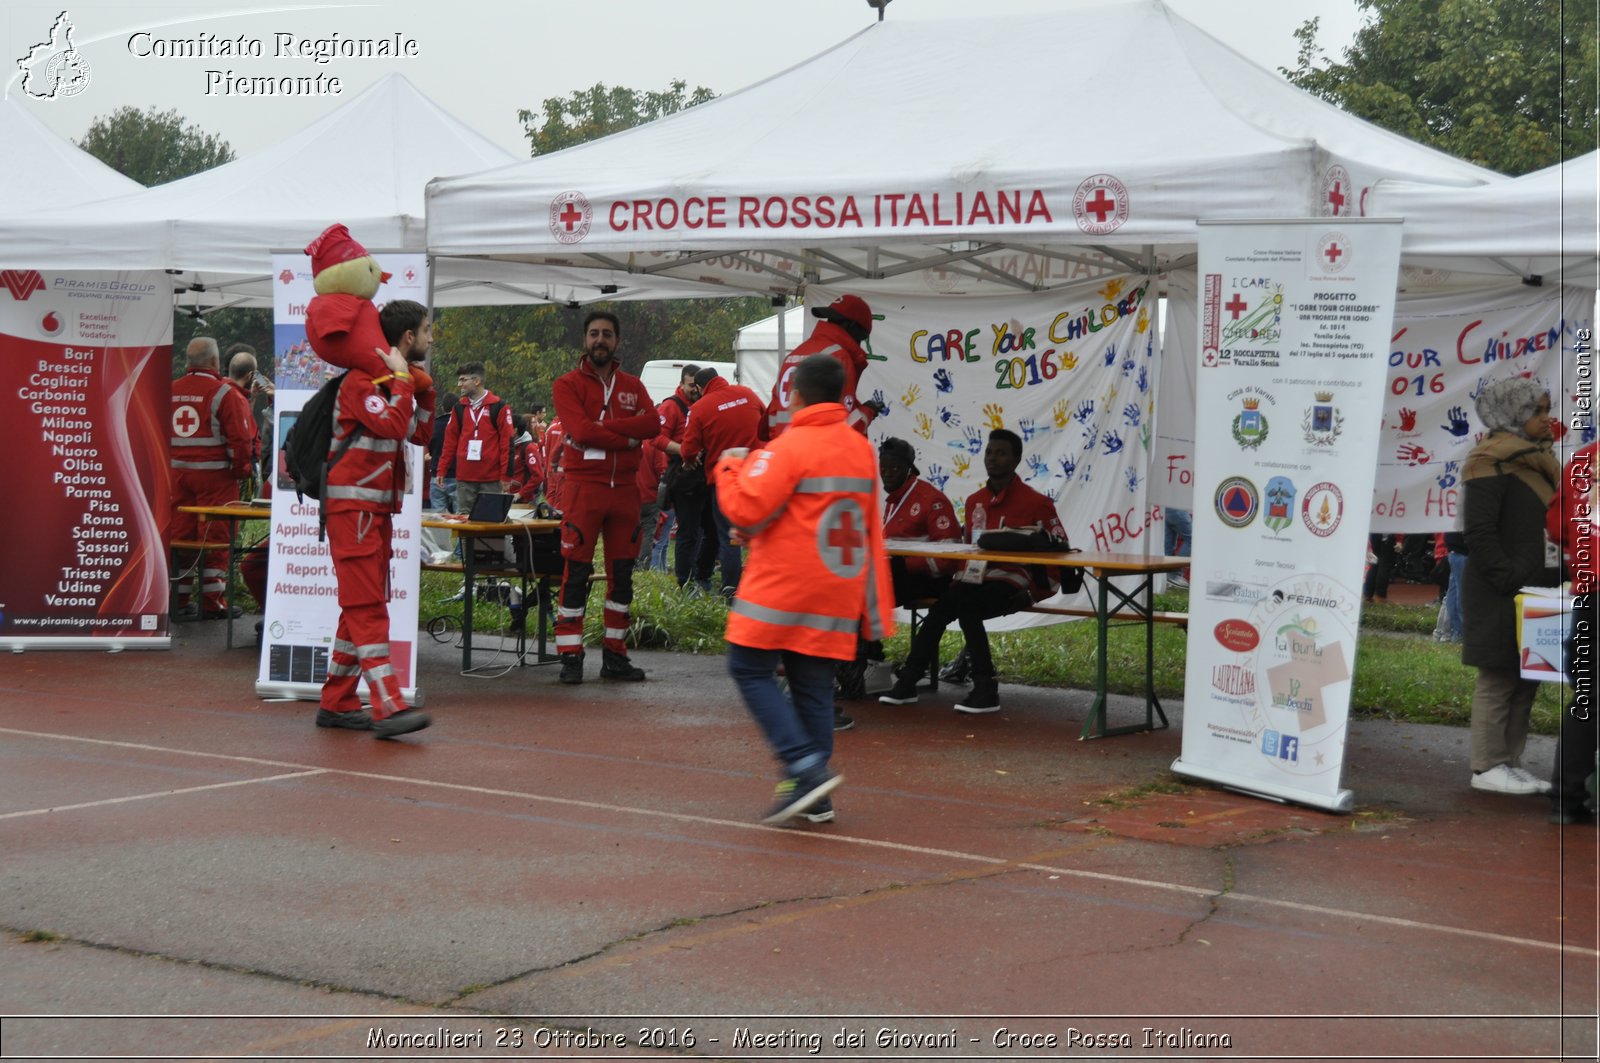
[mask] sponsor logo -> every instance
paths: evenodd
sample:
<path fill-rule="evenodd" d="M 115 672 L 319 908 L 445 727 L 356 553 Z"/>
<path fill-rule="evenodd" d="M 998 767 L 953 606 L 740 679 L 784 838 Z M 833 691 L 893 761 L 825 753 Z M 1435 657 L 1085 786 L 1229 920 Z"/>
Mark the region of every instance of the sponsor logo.
<path fill-rule="evenodd" d="M 1253 449 L 1258 447 L 1267 439 L 1269 432 L 1269 424 L 1267 418 L 1260 411 L 1260 398 L 1254 395 L 1245 397 L 1242 401 L 1242 410 L 1234 418 L 1232 424 L 1232 436 L 1242 449 Z"/>
<path fill-rule="evenodd" d="M 1246 621 L 1238 619 L 1228 619 L 1217 624 L 1214 630 L 1216 641 L 1224 647 L 1235 652 L 1247 652 L 1259 645 L 1260 637 L 1258 630 Z"/>
<path fill-rule="evenodd" d="M 1335 597 L 1326 597 L 1300 594 L 1277 589 L 1272 592 L 1271 597 L 1274 602 L 1280 605 L 1285 604 L 1292 604 L 1323 607 L 1337 610 L 1341 608 L 1341 600 Z"/>
<path fill-rule="evenodd" d="M 1256 677 L 1253 669 L 1245 665 L 1233 664 L 1221 664 L 1213 666 L 1212 682 L 1214 689 L 1222 693 L 1238 697 L 1253 695 L 1256 690 Z"/>
<path fill-rule="evenodd" d="M 1262 752 L 1266 757 L 1297 763 L 1298 759 L 1299 740 L 1296 736 L 1283 735 L 1275 730 L 1268 729 L 1262 733 Z"/>
<path fill-rule="evenodd" d="M 408 268 L 403 275 L 403 279 L 408 283 L 413 283 L 416 281 L 417 275 L 416 271 L 412 268 Z"/>
<path fill-rule="evenodd" d="M 1341 165 L 1334 164 L 1326 170 L 1322 178 L 1320 212 L 1321 216 L 1343 217 L 1352 215 L 1355 211 L 1356 199 L 1352 187 L 1353 183 L 1347 170 Z"/>
<path fill-rule="evenodd" d="M 0 270 L 0 281 L 10 293 L 15 301 L 27 301 L 34 292 L 46 290 L 40 273 L 36 270 L 8 270 Z"/>
<path fill-rule="evenodd" d="M 1342 272 L 1348 264 L 1352 247 L 1347 236 L 1341 232 L 1330 231 L 1319 238 L 1317 249 L 1317 263 L 1324 272 L 1334 274 Z"/>
<path fill-rule="evenodd" d="M 89 85 L 91 70 L 88 61 L 75 47 L 73 36 L 75 28 L 68 11 L 62 10 L 50 27 L 48 39 L 33 45 L 17 61 L 17 67 L 22 73 L 21 88 L 25 95 L 33 99 L 48 100 L 73 97 L 84 91 Z"/>
<path fill-rule="evenodd" d="M 40 320 L 39 327 L 42 334 L 47 337 L 55 337 L 63 331 L 64 323 L 58 314 L 54 311 L 48 311 Z"/>
<path fill-rule="evenodd" d="M 1243 528 L 1253 521 L 1259 509 L 1259 497 L 1257 489 L 1251 481 L 1243 477 L 1234 476 L 1223 480 L 1214 494 L 1214 504 L 1217 515 L 1228 527 Z"/>
<path fill-rule="evenodd" d="M 278 279 L 282 285 L 288 285 L 293 282 L 295 275 L 292 270 L 285 268 L 278 275 Z"/>
<path fill-rule="evenodd" d="M 578 243 L 588 234 L 592 226 L 593 214 L 591 204 L 580 191 L 568 191 L 560 194 L 553 200 L 550 208 L 549 223 L 552 234 L 558 242 L 565 244 Z"/>
<path fill-rule="evenodd" d="M 1205 585 L 1205 594 L 1208 599 L 1219 601 L 1251 603 L 1259 601 L 1267 596 L 1266 585 L 1230 580 L 1208 580 Z"/>
<path fill-rule="evenodd" d="M 1344 415 L 1333 403 L 1335 393 L 1331 391 L 1317 391 L 1314 396 L 1314 404 L 1306 410 L 1302 420 L 1305 442 L 1317 447 L 1331 447 L 1343 430 Z"/>
<path fill-rule="evenodd" d="M 1340 524 L 1344 510 L 1342 494 L 1337 486 L 1331 482 L 1321 482 L 1314 485 L 1307 491 L 1301 507 L 1302 522 L 1315 535 L 1321 537 L 1330 536 Z"/>
<path fill-rule="evenodd" d="M 1130 198 L 1127 188 L 1119 179 L 1107 174 L 1096 174 L 1083 181 L 1076 190 L 1073 201 L 1074 215 L 1080 230 L 1093 234 L 1106 234 L 1119 229 L 1129 216 Z"/>
<path fill-rule="evenodd" d="M 1282 476 L 1275 476 L 1268 480 L 1265 490 L 1266 506 L 1262 522 L 1275 532 L 1281 532 L 1293 522 L 1294 503 L 1297 492 L 1291 480 Z"/>

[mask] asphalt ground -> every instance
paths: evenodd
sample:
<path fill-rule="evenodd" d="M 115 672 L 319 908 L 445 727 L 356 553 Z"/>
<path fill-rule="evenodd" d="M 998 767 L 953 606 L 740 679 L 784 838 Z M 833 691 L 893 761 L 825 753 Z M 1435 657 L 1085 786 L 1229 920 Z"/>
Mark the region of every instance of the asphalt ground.
<path fill-rule="evenodd" d="M 312 726 L 314 705 L 257 700 L 253 651 L 223 649 L 220 622 L 180 626 L 172 652 L 11 654 L 0 678 L 0 1058 L 982 1058 L 1595 1059 L 1600 972 L 1596 829 L 1547 825 L 1545 800 L 1471 791 L 1465 730 L 1369 721 L 1352 724 L 1344 777 L 1357 811 L 1340 816 L 1172 780 L 1182 704 L 1168 704 L 1173 729 L 1080 743 L 1089 693 L 1003 686 L 1001 714 L 960 717 L 948 686 L 914 706 L 851 705 L 858 727 L 838 737 L 835 824 L 764 828 L 775 767 L 717 658 L 639 652 L 647 683 L 599 683 L 561 687 L 551 667 L 514 668 L 494 678 L 461 677 L 456 648 L 424 639 L 421 684 L 435 727 L 392 743 Z M 1548 774 L 1554 743 L 1535 738 L 1528 767 Z M 1117 700 L 1112 724 L 1143 716 L 1135 700 Z"/>

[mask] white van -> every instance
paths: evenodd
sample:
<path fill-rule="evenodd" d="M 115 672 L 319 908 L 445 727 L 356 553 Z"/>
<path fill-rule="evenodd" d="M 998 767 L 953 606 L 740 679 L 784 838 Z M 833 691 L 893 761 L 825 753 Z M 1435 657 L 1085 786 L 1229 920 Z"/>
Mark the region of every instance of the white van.
<path fill-rule="evenodd" d="M 662 359 L 649 361 L 642 367 L 639 376 L 653 402 L 658 405 L 674 393 L 679 385 L 684 367 L 692 364 L 700 368 L 715 367 L 720 376 L 731 382 L 738 382 L 736 364 L 731 362 L 720 362 L 683 359 Z"/>

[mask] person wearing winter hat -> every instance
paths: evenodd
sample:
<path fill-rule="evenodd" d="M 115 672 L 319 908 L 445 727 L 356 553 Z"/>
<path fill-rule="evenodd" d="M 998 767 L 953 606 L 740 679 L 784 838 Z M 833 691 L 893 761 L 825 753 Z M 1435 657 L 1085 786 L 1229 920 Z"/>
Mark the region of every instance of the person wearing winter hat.
<path fill-rule="evenodd" d="M 1475 789 L 1508 794 L 1549 793 L 1550 785 L 1524 771 L 1521 765 L 1537 683 L 1520 678 L 1515 597 L 1524 585 L 1549 585 L 1544 565 L 1545 512 L 1556 491 L 1561 470 L 1552 450 L 1554 434 L 1548 389 L 1529 378 L 1511 377 L 1486 386 L 1477 401 L 1477 413 L 1489 434 L 1468 454 L 1463 467 L 1463 526 L 1468 548 L 1461 591 L 1464 618 L 1462 663 L 1478 669 L 1471 709 L 1471 786 Z"/>
<path fill-rule="evenodd" d="M 878 390 L 865 402 L 856 398 L 861 377 L 867 366 L 868 355 L 864 346 L 872 330 L 874 316 L 868 304 L 858 296 L 845 294 L 826 306 L 814 307 L 812 313 L 819 321 L 811 336 L 786 355 L 780 366 L 763 422 L 763 440 L 776 439 L 788 426 L 793 414 L 791 408 L 793 371 L 807 356 L 820 353 L 834 357 L 846 371 L 842 400 L 847 412 L 847 423 L 864 434 L 873 419 L 887 412 L 888 406 Z"/>

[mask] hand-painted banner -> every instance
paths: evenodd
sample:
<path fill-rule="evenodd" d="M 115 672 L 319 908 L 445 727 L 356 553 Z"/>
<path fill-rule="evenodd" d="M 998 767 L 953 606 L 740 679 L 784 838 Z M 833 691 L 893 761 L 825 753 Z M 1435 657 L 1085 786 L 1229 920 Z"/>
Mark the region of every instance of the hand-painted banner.
<path fill-rule="evenodd" d="M 1381 442 L 1371 512 L 1371 530 L 1381 532 L 1428 532 L 1453 530 L 1458 520 L 1460 461 L 1484 433 L 1473 406 L 1484 385 L 1508 374 L 1529 375 L 1547 384 L 1552 394 L 1552 415 L 1568 425 L 1582 422 L 1573 416 L 1592 396 L 1592 382 L 1576 380 L 1574 346 L 1594 326 L 1594 291 L 1574 288 L 1533 288 L 1514 283 L 1481 289 L 1401 295 L 1387 342 Z M 1192 392 L 1196 341 L 1193 337 L 1196 301 L 1193 276 L 1174 276 L 1169 289 L 1170 357 L 1162 368 L 1162 394 L 1172 401 L 1162 404 L 1151 492 L 1163 504 L 1193 509 L 1206 503 L 1191 500 L 1195 424 L 1201 404 L 1180 399 Z M 1562 460 L 1593 437 L 1592 426 L 1557 443 Z M 1287 425 L 1266 412 L 1274 432 L 1294 431 L 1310 441 L 1315 435 L 1310 425 Z"/>
<path fill-rule="evenodd" d="M 284 463 L 282 446 L 301 409 L 326 380 L 339 372 L 316 356 L 306 341 L 305 310 L 314 294 L 309 258 L 300 254 L 274 254 L 272 268 L 275 278 L 274 322 L 277 377 L 275 438 L 277 446 L 264 629 L 256 690 L 259 695 L 313 700 L 319 696 L 338 623 L 337 585 L 327 543 L 319 537 L 320 504 L 314 499 L 298 500 Z M 408 483 L 402 512 L 395 517 L 390 579 L 390 658 L 408 704 L 422 703 L 416 684 L 416 640 L 419 614 L 422 484 L 421 447 L 408 448 Z M 426 303 L 427 285 L 425 255 L 374 252 L 392 278 L 376 295 L 377 304 L 400 298 Z"/>
<path fill-rule="evenodd" d="M 922 476 L 947 494 L 958 509 L 986 482 L 982 453 L 990 430 L 1006 427 L 1023 438 L 1024 458 L 1018 473 L 1030 486 L 1052 498 L 1074 547 L 1092 551 L 1161 553 L 1160 510 L 1147 506 L 1144 487 L 1149 450 L 1156 349 L 1154 290 L 1143 277 L 1120 277 L 1042 293 L 1003 297 L 930 297 L 872 296 L 875 324 L 870 338 L 868 367 L 857 386 L 857 397 L 882 399 L 890 410 L 875 420 L 869 434 L 875 443 L 893 435 L 914 445 Z M 990 624 L 997 629 L 1051 622 L 1036 614 L 1015 614 Z M 814 287 L 807 292 L 811 305 L 824 305 L 842 293 Z"/>
<path fill-rule="evenodd" d="M 0 552 L 0 648 L 168 648 L 168 561 L 163 538 L 169 513 L 168 423 L 170 418 L 172 299 L 169 279 L 161 272 L 0 270 L 0 443 L 8 464 L 6 549 Z"/>
<path fill-rule="evenodd" d="M 1193 540 L 1182 753 L 1172 770 L 1233 787 L 1338 810 L 1349 809 L 1352 797 L 1340 784 L 1366 547 L 1365 500 L 1371 496 L 1400 243 L 1399 224 L 1348 219 L 1201 226 Z"/>

